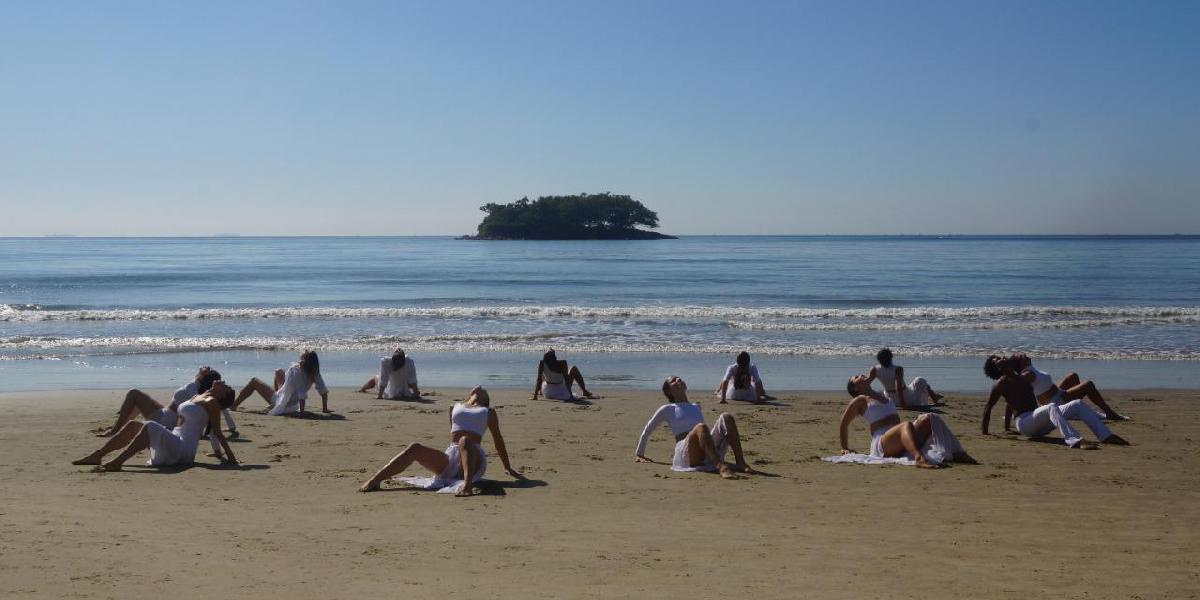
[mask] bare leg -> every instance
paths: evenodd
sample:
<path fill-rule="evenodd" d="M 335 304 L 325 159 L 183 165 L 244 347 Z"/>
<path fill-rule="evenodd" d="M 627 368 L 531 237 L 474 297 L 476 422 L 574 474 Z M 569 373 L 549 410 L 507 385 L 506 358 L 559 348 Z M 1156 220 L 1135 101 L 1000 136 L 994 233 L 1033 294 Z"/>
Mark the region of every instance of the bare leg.
<path fill-rule="evenodd" d="M 1114 410 L 1106 402 L 1092 381 L 1090 380 L 1069 388 L 1063 388 L 1065 391 L 1065 395 L 1068 400 L 1073 400 L 1086 397 L 1090 400 L 1105 413 L 1105 418 L 1111 420 L 1120 419 L 1121 415 Z"/>
<path fill-rule="evenodd" d="M 276 369 L 274 372 L 273 390 L 276 391 L 283 387 L 285 381 L 286 375 L 284 369 Z"/>
<path fill-rule="evenodd" d="M 392 459 L 360 487 L 360 492 L 378 491 L 381 482 L 403 471 L 413 463 L 417 462 L 430 471 L 436 474 L 442 473 L 450 462 L 446 453 L 415 443 L 410 445 Z"/>
<path fill-rule="evenodd" d="M 1081 380 L 1077 373 L 1071 372 L 1066 375 L 1058 384 L 1058 388 L 1065 390 L 1076 386 L 1080 384 Z"/>
<path fill-rule="evenodd" d="M 270 405 L 275 389 L 271 388 L 265 382 L 253 376 L 239 392 L 233 404 L 232 408 L 237 409 L 243 401 L 256 392 Z"/>
<path fill-rule="evenodd" d="M 724 421 L 724 425 L 726 430 L 726 435 L 723 441 L 727 442 L 734 455 L 735 461 L 734 470 L 751 474 L 759 473 L 747 465 L 745 460 L 742 447 L 740 441 L 740 434 L 734 416 L 728 413 L 723 413 L 718 419 L 718 421 Z"/>
<path fill-rule="evenodd" d="M 139 452 L 148 448 L 150 443 L 149 433 L 144 427 L 140 427 L 130 442 L 120 454 L 112 460 L 103 464 L 101 468 L 103 471 L 110 472 L 120 471 L 124 462 L 131 458 Z"/>
<path fill-rule="evenodd" d="M 577 366 L 572 366 L 568 372 L 568 382 L 575 381 L 579 386 L 581 391 L 585 397 L 591 397 L 594 395 L 588 391 L 582 375 Z"/>
<path fill-rule="evenodd" d="M 101 448 L 94 452 L 82 458 L 71 462 L 75 465 L 100 465 L 104 456 L 131 443 L 136 436 L 141 433 L 144 426 L 141 422 L 132 421 L 126 423 L 114 436 L 107 440 Z"/>
<path fill-rule="evenodd" d="M 464 477 L 464 482 L 462 487 L 456 496 L 461 497 L 471 496 L 475 493 L 472 484 L 473 478 L 479 467 L 479 459 L 475 444 L 465 436 L 458 441 L 461 466 Z"/>
<path fill-rule="evenodd" d="M 761 402 L 764 400 L 771 400 L 771 395 L 767 393 L 767 388 L 763 387 L 762 381 L 755 381 L 754 384 L 754 390 L 758 396 L 758 401 Z"/>
<path fill-rule="evenodd" d="M 890 457 L 897 457 L 907 455 L 914 456 L 918 467 L 925 468 L 937 468 L 938 466 L 929 462 L 920 449 L 925 440 L 919 437 L 919 433 L 912 422 L 904 422 L 899 425 L 893 427 L 887 431 L 881 441 L 884 455 Z M 928 426 L 926 422 L 926 438 L 928 435 Z"/>
<path fill-rule="evenodd" d="M 127 393 L 119 410 L 116 422 L 110 428 L 97 435 L 101 437 L 112 436 L 133 418 L 135 409 L 143 418 L 149 419 L 160 410 L 164 408 L 162 404 L 158 402 L 140 390 L 130 389 Z"/>
<path fill-rule="evenodd" d="M 360 393 L 367 393 L 371 390 L 374 389 L 378 381 L 377 377 L 371 376 L 357 391 Z"/>
<path fill-rule="evenodd" d="M 717 467 L 721 477 L 725 479 L 734 479 L 738 478 L 731 468 L 719 456 L 709 428 L 706 424 L 700 423 L 695 426 L 687 436 L 688 445 L 687 449 L 690 466 L 698 466 L 703 464 L 706 460 Z"/>

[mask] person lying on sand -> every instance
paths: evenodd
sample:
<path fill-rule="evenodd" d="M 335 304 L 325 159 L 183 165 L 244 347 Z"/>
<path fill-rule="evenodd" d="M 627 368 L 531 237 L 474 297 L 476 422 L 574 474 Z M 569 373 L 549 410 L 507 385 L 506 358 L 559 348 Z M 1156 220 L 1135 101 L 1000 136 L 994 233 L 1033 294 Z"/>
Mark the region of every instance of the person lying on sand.
<path fill-rule="evenodd" d="M 878 352 L 876 356 L 878 364 L 872 367 L 868 373 L 870 379 L 878 379 L 883 387 L 883 395 L 893 402 L 897 406 L 902 408 L 931 406 L 940 406 L 943 396 L 935 392 L 924 378 L 918 377 L 906 386 L 904 382 L 904 367 L 894 364 L 892 350 L 885 348 Z"/>
<path fill-rule="evenodd" d="M 749 353 L 744 351 L 737 355 L 734 364 L 727 367 L 725 374 L 716 391 L 716 395 L 721 399 L 719 403 L 725 403 L 729 400 L 747 401 L 757 403 L 772 399 L 766 392 L 757 367 L 751 363 Z"/>
<path fill-rule="evenodd" d="M 298 362 L 290 366 L 286 371 L 279 369 L 275 371 L 273 387 L 253 376 L 238 394 L 234 404 L 235 409 L 247 398 L 256 391 L 271 407 L 267 414 L 279 416 L 304 412 L 309 388 L 315 386 L 321 397 L 323 414 L 331 412 L 328 408 L 328 391 L 320 372 L 319 357 L 315 351 L 306 350 L 300 354 Z"/>
<path fill-rule="evenodd" d="M 168 428 L 173 428 L 177 422 L 177 409 L 180 404 L 209 390 L 213 382 L 221 379 L 220 373 L 207 366 L 202 366 L 198 370 L 193 380 L 175 391 L 170 405 L 166 407 L 142 391 L 134 389 L 128 391 L 120 408 L 114 425 L 98 433 L 97 437 L 111 437 L 135 416 L 135 411 L 148 421 L 155 421 Z M 230 411 L 226 409 L 222 411 L 229 430 L 228 438 L 236 439 L 239 435 Z"/>
<path fill-rule="evenodd" d="M 920 415 L 912 421 L 902 421 L 890 399 L 871 387 L 872 376 L 863 374 L 852 377 L 847 381 L 847 391 L 853 399 L 844 410 L 840 422 L 840 441 L 843 455 L 853 453 L 848 444 L 848 426 L 856 417 L 861 416 L 869 423 L 871 438 L 869 454 L 874 457 L 905 457 L 915 460 L 918 467 L 933 468 L 941 466 L 943 462 L 978 463 L 966 451 L 939 415 L 929 413 Z"/>
<path fill-rule="evenodd" d="M 1070 424 L 1068 420 L 1082 420 L 1100 441 L 1107 444 L 1128 445 L 1127 441 L 1109 430 L 1097 413 L 1077 399 L 1061 405 L 1051 403 L 1039 406 L 1031 383 L 1018 372 L 1018 360 L 992 355 L 985 360 L 984 371 L 986 376 L 996 381 L 985 406 L 982 421 L 982 433 L 987 436 L 992 407 L 1003 397 L 1007 405 L 1006 420 L 1010 410 L 1015 417 L 1016 431 L 1033 439 L 1057 429 L 1070 448 L 1094 449 L 1095 445 L 1085 441 L 1080 433 Z"/>
<path fill-rule="evenodd" d="M 402 472 L 415 461 L 436 475 L 436 479 L 446 482 L 460 479 L 465 483 L 456 496 L 471 496 L 474 492 L 472 485 L 483 477 L 486 471 L 487 455 L 480 443 L 486 430 L 492 433 L 496 449 L 506 473 L 517 479 L 523 479 L 523 475 L 512 468 L 500 428 L 496 410 L 490 407 L 490 397 L 484 388 L 477 386 L 469 394 L 465 402 L 455 404 L 450 412 L 451 434 L 451 444 L 444 452 L 416 443 L 411 444 L 393 458 L 360 487 L 359 492 L 370 492 L 379 490 L 382 482 Z"/>
<path fill-rule="evenodd" d="M 234 400 L 234 391 L 221 380 L 215 380 L 208 390 L 180 404 L 177 408 L 178 422 L 172 430 L 155 421 L 140 422 L 134 421 L 128 422 L 98 450 L 71 463 L 77 465 L 97 465 L 97 471 L 120 471 L 125 462 L 139 452 L 146 449 L 150 450 L 150 466 L 189 465 L 193 463 L 199 441 L 207 425 L 211 430 L 210 442 L 216 457 L 226 464 L 237 464 L 236 458 L 220 429 L 220 414 L 222 410 L 231 406 Z M 121 452 L 111 461 L 102 464 L 103 456 L 122 448 Z"/>
<path fill-rule="evenodd" d="M 1085 398 L 1090 400 L 1101 409 L 1106 420 L 1127 420 L 1124 416 L 1116 412 L 1105 400 L 1092 381 L 1081 382 L 1080 377 L 1074 372 L 1070 373 L 1055 385 L 1051 375 L 1034 367 L 1031 358 L 1025 354 L 1016 354 L 1009 357 L 1014 361 L 1022 377 L 1031 383 L 1039 404 L 1055 403 L 1061 406 L 1070 401 Z"/>
<path fill-rule="evenodd" d="M 676 440 L 672 463 L 672 471 L 716 471 L 724 479 L 737 479 L 735 471 L 753 474 L 759 473 L 746 464 L 740 441 L 740 435 L 733 415 L 724 412 L 720 415 L 711 429 L 704 422 L 701 404 L 688 401 L 686 384 L 680 377 L 672 376 L 663 381 L 662 392 L 669 402 L 657 410 L 644 428 L 635 451 L 635 462 L 655 462 L 644 455 L 651 433 L 663 422 L 669 426 Z M 728 448 L 733 450 L 735 462 L 732 467 L 723 459 Z"/>
<path fill-rule="evenodd" d="M 412 358 L 406 357 L 405 351 L 401 348 L 396 348 L 391 356 L 385 356 L 380 359 L 379 376 L 368 379 L 358 391 L 365 394 L 378 385 L 377 399 L 411 399 L 420 397 L 420 390 L 418 386 L 415 363 Z"/>
<path fill-rule="evenodd" d="M 587 389 L 583 377 L 577 366 L 568 366 L 567 361 L 558 359 L 554 350 L 550 349 L 538 363 L 534 389 L 531 399 L 537 401 L 539 393 L 550 399 L 568 401 L 573 401 L 577 399 L 572 392 L 572 386 L 577 382 L 584 397 L 590 398 L 594 395 Z"/>

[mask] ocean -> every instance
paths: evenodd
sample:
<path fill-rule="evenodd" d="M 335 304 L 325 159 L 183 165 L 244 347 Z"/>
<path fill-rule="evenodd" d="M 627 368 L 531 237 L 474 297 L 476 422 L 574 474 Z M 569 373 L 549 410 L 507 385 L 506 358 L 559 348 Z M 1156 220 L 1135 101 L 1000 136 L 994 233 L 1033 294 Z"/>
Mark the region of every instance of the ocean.
<path fill-rule="evenodd" d="M 235 382 L 288 365 L 302 348 L 317 349 L 330 385 L 357 385 L 377 368 L 378 357 L 401 345 L 417 360 L 423 387 L 486 385 L 531 388 L 537 356 L 552 346 L 600 388 L 655 388 L 667 374 L 680 374 L 702 387 L 714 386 L 736 351 L 749 350 L 770 389 L 830 389 L 872 365 L 876 349 L 890 346 L 911 376 L 922 375 L 944 390 L 987 390 L 980 366 L 990 352 L 1025 351 L 1057 375 L 1072 369 L 1108 388 L 1193 387 L 1200 350 L 1200 236 L 1005 237 L 691 236 L 671 241 L 469 241 L 443 237 L 0 238 L 0 391 L 171 386 L 188 378 L 198 364 L 211 364 Z"/>

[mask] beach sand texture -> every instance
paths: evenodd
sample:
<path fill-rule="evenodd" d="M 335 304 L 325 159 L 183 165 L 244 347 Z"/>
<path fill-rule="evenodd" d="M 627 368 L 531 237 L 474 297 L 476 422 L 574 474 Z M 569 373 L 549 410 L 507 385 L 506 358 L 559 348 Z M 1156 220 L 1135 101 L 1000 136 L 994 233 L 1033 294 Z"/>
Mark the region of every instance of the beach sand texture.
<path fill-rule="evenodd" d="M 1135 420 L 1114 425 L 1134 446 L 1071 451 L 1055 438 L 1043 444 L 1003 434 L 998 410 L 987 439 L 977 432 L 983 396 L 950 394 L 944 417 L 981 464 L 932 471 L 900 466 L 833 465 L 818 461 L 838 449 L 836 423 L 848 396 L 830 392 L 780 393 L 778 406 L 723 405 L 693 389 L 710 420 L 723 409 L 736 415 L 753 467 L 778 475 L 726 482 L 711 474 L 671 472 L 667 464 L 634 464 L 633 451 L 640 429 L 663 398 L 652 392 L 607 392 L 590 406 L 528 400 L 528 391 L 491 390 L 511 457 L 530 480 L 518 484 L 504 474 L 488 435 L 490 495 L 468 499 L 390 486 L 380 493 L 357 494 L 358 484 L 411 441 L 443 449 L 448 443 L 448 408 L 465 390 L 437 389 L 430 403 L 385 401 L 340 388 L 331 394 L 331 405 L 344 419 L 280 418 L 240 411 L 236 416 L 243 438 L 233 443 L 243 468 L 225 468 L 206 456 L 184 471 L 157 472 L 136 456 L 122 473 L 96 474 L 68 463 L 100 446 L 90 430 L 109 424 L 123 393 L 116 391 L 3 394 L 0 398 L 0 596 L 11 598 L 274 597 L 307 598 L 399 597 L 612 598 L 1192 598 L 1200 596 L 1200 407 L 1195 392 L 1147 391 L 1109 393 L 1115 407 Z M 664 427 L 655 433 L 647 455 L 668 462 L 673 442 Z M 869 438 L 860 419 L 851 430 L 851 447 L 866 451 Z M 263 406 L 255 397 L 245 407 Z"/>

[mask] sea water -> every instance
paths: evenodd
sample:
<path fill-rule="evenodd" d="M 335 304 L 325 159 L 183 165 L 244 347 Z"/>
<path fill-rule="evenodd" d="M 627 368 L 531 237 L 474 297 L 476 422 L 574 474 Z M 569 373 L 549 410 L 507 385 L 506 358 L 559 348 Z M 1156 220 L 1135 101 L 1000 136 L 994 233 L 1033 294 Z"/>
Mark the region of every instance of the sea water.
<path fill-rule="evenodd" d="M 1072 369 L 1108 387 L 1192 387 L 1200 352 L 1200 236 L 986 237 L 697 236 L 655 241 L 465 241 L 447 237 L 195 238 L 0 238 L 0 390 L 163 387 L 188 379 L 197 364 L 212 364 L 234 381 L 288 365 L 302 348 L 316 349 L 330 385 L 357 385 L 377 368 L 378 358 L 401 346 L 417 360 L 423 387 L 485 385 L 531 388 L 537 356 L 551 346 L 602 387 L 654 387 L 668 374 L 679 374 L 702 387 L 714 386 L 736 351 L 749 350 L 771 389 L 826 389 L 869 367 L 878 348 L 889 346 L 908 370 L 947 390 L 986 390 L 980 367 L 987 353 L 1025 351 L 1056 376 Z"/>

